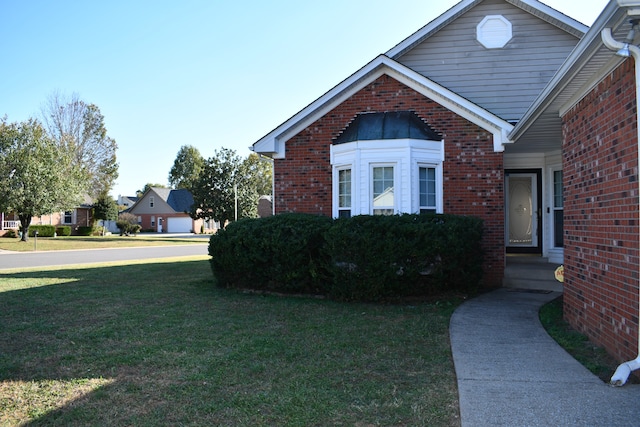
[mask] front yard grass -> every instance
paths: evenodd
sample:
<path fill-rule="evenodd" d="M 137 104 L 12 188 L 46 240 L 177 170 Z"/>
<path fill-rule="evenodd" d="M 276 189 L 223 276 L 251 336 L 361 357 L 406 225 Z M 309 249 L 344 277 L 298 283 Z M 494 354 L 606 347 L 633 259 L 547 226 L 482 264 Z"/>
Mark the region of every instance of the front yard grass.
<path fill-rule="evenodd" d="M 15 251 L 19 252 L 40 251 L 91 249 L 126 247 L 152 246 L 169 245 L 180 245 L 198 243 L 208 243 L 210 235 L 200 235 L 173 237 L 167 235 L 145 234 L 143 233 L 136 236 L 121 236 L 117 235 L 105 236 L 82 236 L 37 237 L 37 241 L 32 236 L 26 243 L 17 238 L 0 237 L 0 250 Z"/>
<path fill-rule="evenodd" d="M 246 294 L 214 287 L 208 260 L 204 257 L 182 261 L 0 272 L 0 425 L 125 425 L 148 426 L 164 425 L 285 426 L 455 426 L 459 424 L 456 382 L 448 336 L 449 318 L 457 303 L 453 301 L 407 305 L 348 304 L 303 297 L 281 297 Z"/>

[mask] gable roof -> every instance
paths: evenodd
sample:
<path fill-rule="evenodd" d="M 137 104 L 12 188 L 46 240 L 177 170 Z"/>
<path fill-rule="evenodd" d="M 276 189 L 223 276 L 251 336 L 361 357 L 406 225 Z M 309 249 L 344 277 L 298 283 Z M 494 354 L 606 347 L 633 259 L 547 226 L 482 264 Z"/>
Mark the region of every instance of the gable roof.
<path fill-rule="evenodd" d="M 493 134 L 494 151 L 504 151 L 504 144 L 510 142 L 506 135 L 514 128 L 511 124 L 475 104 L 416 72 L 384 55 L 380 55 L 316 100 L 255 143 L 251 148 L 255 152 L 274 158 L 285 158 L 285 142 L 356 93 L 383 75 L 387 75 L 406 85 L 412 89 Z"/>
<path fill-rule="evenodd" d="M 157 195 L 171 207 L 175 212 L 189 212 L 194 202 L 192 194 L 187 189 L 171 189 L 154 187 L 153 189 Z"/>
<path fill-rule="evenodd" d="M 194 201 L 192 194 L 187 189 L 175 189 L 156 187 L 150 187 L 144 194 L 143 196 L 138 199 L 132 207 L 126 210 L 130 212 L 135 211 L 137 206 L 145 200 L 152 192 L 163 201 L 176 213 L 187 213 L 190 211 Z"/>
<path fill-rule="evenodd" d="M 463 0 L 429 23 L 391 49 L 386 52 L 386 56 L 396 59 L 443 28 L 468 11 L 482 2 L 484 0 Z M 561 29 L 579 38 L 583 36 L 587 31 L 589 27 L 536 0 L 504 0 L 507 2 Z"/>

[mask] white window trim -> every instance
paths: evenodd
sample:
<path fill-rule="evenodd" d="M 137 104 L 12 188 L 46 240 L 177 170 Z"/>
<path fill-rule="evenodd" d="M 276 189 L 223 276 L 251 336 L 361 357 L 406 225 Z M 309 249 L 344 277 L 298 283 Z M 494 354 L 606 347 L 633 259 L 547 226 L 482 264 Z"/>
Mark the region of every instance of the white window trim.
<path fill-rule="evenodd" d="M 333 216 L 338 219 L 340 210 L 339 203 L 339 171 L 351 169 L 351 200 L 350 215 L 354 217 L 354 208 L 356 197 L 355 193 L 356 189 L 355 180 L 356 182 L 355 168 L 353 163 L 338 165 L 333 168 L 333 178 L 332 176 L 333 188 L 332 194 Z"/>
<path fill-rule="evenodd" d="M 399 211 L 399 201 L 401 193 L 401 186 L 398 185 L 400 181 L 399 178 L 399 167 L 398 162 L 386 162 L 382 163 L 369 163 L 368 174 L 367 179 L 369 187 L 368 195 L 369 207 L 369 214 L 374 216 L 374 209 L 393 209 L 393 214 L 397 214 Z M 386 167 L 393 167 L 393 192 L 394 202 L 392 206 L 373 207 L 374 200 L 373 175 L 374 168 L 383 168 Z"/>
<path fill-rule="evenodd" d="M 62 225 L 72 225 L 76 223 L 77 217 L 77 213 L 76 209 L 72 209 L 71 211 L 70 209 L 71 215 L 71 222 L 65 222 L 66 214 L 67 211 L 62 211 L 61 214 L 61 221 Z"/>
<path fill-rule="evenodd" d="M 419 172 L 420 168 L 435 168 L 436 192 L 436 206 L 435 204 L 436 213 L 443 213 L 443 163 L 435 163 L 415 161 L 414 172 L 415 176 L 412 180 L 416 182 L 416 186 L 414 192 L 414 200 L 412 204 L 415 208 L 412 212 L 419 213 L 421 209 L 420 200 Z"/>
<path fill-rule="evenodd" d="M 445 154 L 444 141 L 431 141 L 407 139 L 390 140 L 358 141 L 330 146 L 330 159 L 332 167 L 332 214 L 334 218 L 338 218 L 338 170 L 351 167 L 352 173 L 352 216 L 372 213 L 372 165 L 385 165 L 394 166 L 394 200 L 396 213 L 418 213 L 420 209 L 419 202 L 419 166 L 436 167 L 436 213 L 443 213 L 443 165 Z"/>

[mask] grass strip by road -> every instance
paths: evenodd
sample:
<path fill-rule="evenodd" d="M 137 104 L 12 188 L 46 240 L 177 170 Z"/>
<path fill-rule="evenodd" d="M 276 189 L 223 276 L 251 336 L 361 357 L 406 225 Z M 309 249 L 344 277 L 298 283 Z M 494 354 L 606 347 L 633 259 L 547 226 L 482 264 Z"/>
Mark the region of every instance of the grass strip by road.
<path fill-rule="evenodd" d="M 407 305 L 348 304 L 303 297 L 281 297 L 247 294 L 215 288 L 207 259 L 179 260 L 5 272 L 0 275 L 0 425 L 135 425 L 139 426 L 178 425 L 272 426 L 381 425 L 442 426 L 459 425 L 456 383 L 448 337 L 449 318 L 457 303 L 453 301 Z"/>
<path fill-rule="evenodd" d="M 50 237 L 46 238 L 40 237 L 36 239 L 32 237 L 26 243 L 16 238 L 0 237 L 0 250 L 20 252 L 67 250 L 112 248 L 178 245 L 210 242 L 208 236 L 201 235 L 173 237 L 164 235 L 148 234 L 140 234 L 136 236 L 120 236 L 116 235 L 106 236 L 92 236 L 82 237 L 78 236 Z"/>

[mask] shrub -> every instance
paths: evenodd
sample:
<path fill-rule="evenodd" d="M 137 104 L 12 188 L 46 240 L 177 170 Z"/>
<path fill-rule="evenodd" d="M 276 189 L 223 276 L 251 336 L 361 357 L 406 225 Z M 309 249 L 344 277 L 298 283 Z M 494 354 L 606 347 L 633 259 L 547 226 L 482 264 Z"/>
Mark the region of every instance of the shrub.
<path fill-rule="evenodd" d="M 70 236 L 71 234 L 71 227 L 69 226 L 57 226 L 55 230 L 56 235 L 59 236 Z"/>
<path fill-rule="evenodd" d="M 38 233 L 38 237 L 53 237 L 55 232 L 55 226 L 51 225 L 32 225 L 30 226 L 29 227 L 29 237 L 34 237 L 36 230 Z"/>
<path fill-rule="evenodd" d="M 324 245 L 324 234 L 332 224 L 332 219 L 322 216 L 299 214 L 283 214 L 260 219 L 244 219 L 230 224 L 224 229 L 220 230 L 210 238 L 209 253 L 212 257 L 211 266 L 220 287 L 236 287 L 287 293 L 308 293 L 319 294 L 327 292 L 324 288 L 328 280 L 326 268 L 328 264 L 321 249 Z"/>
<path fill-rule="evenodd" d="M 482 274 L 482 254 L 480 248 L 482 233 L 482 222 L 479 218 L 445 215 L 360 216 L 347 219 L 333 220 L 327 217 L 301 214 L 282 214 L 260 219 L 246 219 L 231 224 L 211 237 L 209 247 L 212 269 L 219 286 L 245 288 L 274 292 L 323 294 L 339 300 L 378 301 L 411 296 L 424 296 L 443 291 L 474 291 L 479 285 Z"/>
<path fill-rule="evenodd" d="M 482 258 L 480 248 L 482 232 L 482 221 L 478 218 L 447 215 L 407 215 L 391 216 L 357 216 L 352 218 L 337 220 L 327 234 L 325 249 L 331 257 L 331 275 L 333 279 L 328 294 L 335 299 L 367 301 L 376 301 L 399 297 L 427 295 L 442 291 L 471 290 L 478 287 L 482 272 Z"/>
<path fill-rule="evenodd" d="M 117 228 L 120 230 L 120 236 L 125 235 L 136 234 L 140 231 L 141 227 L 137 222 L 137 217 L 130 213 L 125 212 L 120 214 L 116 223 Z"/>
<path fill-rule="evenodd" d="M 8 229 L 4 235 L 4 237 L 12 238 L 16 238 L 20 237 L 18 232 L 17 231 L 13 229 Z"/>
<path fill-rule="evenodd" d="M 92 226 L 81 226 L 77 227 L 77 232 L 79 236 L 89 236 L 93 235 L 95 228 Z"/>

